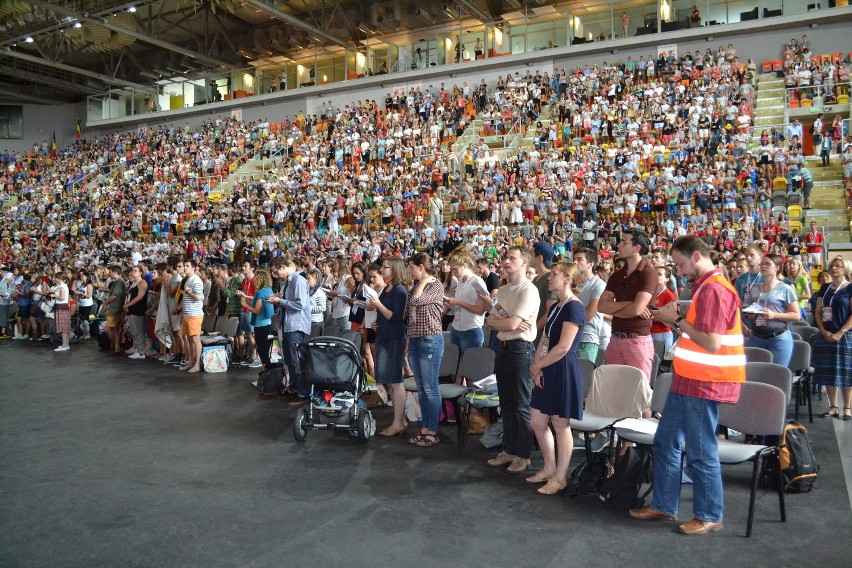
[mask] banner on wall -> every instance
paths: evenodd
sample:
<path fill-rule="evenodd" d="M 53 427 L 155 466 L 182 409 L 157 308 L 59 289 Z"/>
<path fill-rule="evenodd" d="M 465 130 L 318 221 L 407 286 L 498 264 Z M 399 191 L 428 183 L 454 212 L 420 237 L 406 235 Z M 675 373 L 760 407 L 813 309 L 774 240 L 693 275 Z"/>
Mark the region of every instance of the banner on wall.
<path fill-rule="evenodd" d="M 671 51 L 675 57 L 678 58 L 678 53 L 677 44 L 663 44 L 658 46 L 657 54 L 658 56 L 662 55 L 660 54 L 669 55 Z"/>
<path fill-rule="evenodd" d="M 242 121 L 243 110 L 241 109 L 235 109 L 231 110 L 231 118 L 236 120 L 238 121 Z"/>

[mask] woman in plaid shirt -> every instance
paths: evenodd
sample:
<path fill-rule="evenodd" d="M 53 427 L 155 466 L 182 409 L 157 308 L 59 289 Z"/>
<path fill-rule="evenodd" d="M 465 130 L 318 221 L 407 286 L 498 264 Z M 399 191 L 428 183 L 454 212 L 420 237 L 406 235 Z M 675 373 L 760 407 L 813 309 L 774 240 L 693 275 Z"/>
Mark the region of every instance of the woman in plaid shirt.
<path fill-rule="evenodd" d="M 408 359 L 417 384 L 422 415 L 422 428 L 418 435 L 409 439 L 409 443 L 422 447 L 428 447 L 438 442 L 438 429 L 441 400 L 438 383 L 438 375 L 444 349 L 444 344 L 441 324 L 444 301 L 444 287 L 436 277 L 431 258 L 426 253 L 418 253 L 409 260 L 408 269 L 414 284 L 408 299 L 407 310 Z"/>

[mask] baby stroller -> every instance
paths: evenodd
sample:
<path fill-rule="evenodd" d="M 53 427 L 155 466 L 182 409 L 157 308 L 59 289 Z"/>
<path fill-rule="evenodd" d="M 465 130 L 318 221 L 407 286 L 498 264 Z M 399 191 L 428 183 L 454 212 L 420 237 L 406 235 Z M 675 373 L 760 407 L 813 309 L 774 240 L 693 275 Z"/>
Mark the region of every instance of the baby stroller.
<path fill-rule="evenodd" d="M 339 337 L 321 336 L 309 340 L 299 346 L 301 352 L 305 381 L 312 386 L 308 404 L 299 409 L 294 419 L 293 432 L 296 440 L 302 442 L 306 439 L 307 431 L 312 429 L 343 430 L 363 444 L 375 433 L 375 422 L 371 413 L 359 399 L 366 387 L 366 378 L 360 353 L 354 342 Z"/>

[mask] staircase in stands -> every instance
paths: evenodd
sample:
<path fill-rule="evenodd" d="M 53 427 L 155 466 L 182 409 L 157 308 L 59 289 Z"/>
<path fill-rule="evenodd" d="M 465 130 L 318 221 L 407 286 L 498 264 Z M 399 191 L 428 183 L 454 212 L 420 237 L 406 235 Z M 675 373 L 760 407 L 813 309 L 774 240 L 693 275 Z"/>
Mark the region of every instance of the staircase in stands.
<path fill-rule="evenodd" d="M 811 221 L 815 221 L 825 237 L 827 243 L 848 243 L 850 239 L 850 229 L 846 206 L 842 167 L 839 156 L 832 155 L 829 167 L 823 167 L 819 156 L 811 155 L 806 157 L 806 166 L 813 176 L 814 186 L 811 194 L 812 210 L 803 210 L 802 224 L 804 233 L 808 230 Z M 758 77 L 754 115 L 754 127 L 752 133 L 752 142 L 754 147 L 759 146 L 759 138 L 763 130 L 769 130 L 773 127 L 782 132 L 786 130 L 785 115 L 785 89 L 784 80 L 778 78 L 773 74 L 765 74 Z"/>

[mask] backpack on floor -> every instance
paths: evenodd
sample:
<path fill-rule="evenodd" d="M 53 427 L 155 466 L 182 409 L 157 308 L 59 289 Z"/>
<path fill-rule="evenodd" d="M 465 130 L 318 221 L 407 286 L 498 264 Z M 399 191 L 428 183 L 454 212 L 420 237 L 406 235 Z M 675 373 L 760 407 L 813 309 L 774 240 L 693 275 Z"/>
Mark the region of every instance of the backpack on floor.
<path fill-rule="evenodd" d="M 816 462 L 805 426 L 791 419 L 786 424 L 781 437 L 779 448 L 779 459 L 784 485 L 784 491 L 788 493 L 799 493 L 808 492 L 812 489 L 818 474 L 819 466 Z"/>
<path fill-rule="evenodd" d="M 279 363 L 271 363 L 268 368 L 262 371 L 257 382 L 257 388 L 261 395 L 266 396 L 277 396 L 282 392 L 284 388 L 283 365 Z"/>
<path fill-rule="evenodd" d="M 643 486 L 648 482 L 648 475 L 651 465 L 651 449 L 645 446 L 629 447 L 626 453 L 618 458 L 613 474 L 609 477 L 603 480 L 599 493 L 599 497 L 607 509 L 626 511 L 627 509 L 640 508 L 645 505 L 645 499 L 651 491 L 652 486 L 649 484 L 643 492 Z"/>
<path fill-rule="evenodd" d="M 574 495 L 594 495 L 599 493 L 605 479 L 612 474 L 612 470 L 608 452 L 592 452 L 590 458 L 581 463 L 572 473 L 571 477 Z"/>

